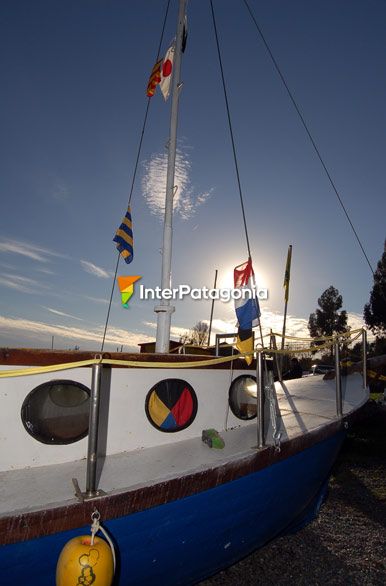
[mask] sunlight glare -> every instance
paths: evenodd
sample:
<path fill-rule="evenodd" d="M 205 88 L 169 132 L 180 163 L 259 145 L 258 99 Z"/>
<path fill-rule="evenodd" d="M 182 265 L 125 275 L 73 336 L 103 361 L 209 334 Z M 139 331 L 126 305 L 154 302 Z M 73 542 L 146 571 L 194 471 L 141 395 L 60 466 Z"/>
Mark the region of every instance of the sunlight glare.
<path fill-rule="evenodd" d="M 227 289 L 232 289 L 234 285 L 234 279 L 233 274 L 234 268 L 227 267 L 219 277 L 217 287 Z M 268 280 L 265 274 L 260 271 L 254 270 L 255 274 L 256 283 L 258 288 L 265 288 L 269 289 L 268 284 Z"/>

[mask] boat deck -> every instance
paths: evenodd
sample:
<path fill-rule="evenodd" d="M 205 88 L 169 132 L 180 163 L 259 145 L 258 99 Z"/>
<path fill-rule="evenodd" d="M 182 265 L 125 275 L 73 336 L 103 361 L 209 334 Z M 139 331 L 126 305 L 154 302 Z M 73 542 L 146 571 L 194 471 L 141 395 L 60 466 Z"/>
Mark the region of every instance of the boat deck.
<path fill-rule="evenodd" d="M 118 494 L 125 491 L 137 489 L 192 473 L 208 470 L 249 456 L 257 451 L 257 426 L 255 418 L 249 425 L 220 433 L 226 443 L 223 450 L 210 449 L 198 438 L 175 442 L 171 444 L 108 456 L 104 461 L 100 476 L 99 487 L 105 492 Z M 0 517 L 35 511 L 76 502 L 72 478 L 77 478 L 82 490 L 85 484 L 86 463 L 84 459 L 70 463 L 10 471 L 0 473 Z M 322 376 L 313 376 L 276 384 L 277 397 L 281 415 L 281 442 L 306 435 L 337 420 L 336 411 L 335 380 L 324 381 Z M 343 411 L 345 416 L 365 403 L 369 394 L 363 387 L 361 374 L 353 374 L 342 379 Z M 272 431 L 267 409 L 267 422 L 266 429 L 267 445 L 272 445 Z"/>

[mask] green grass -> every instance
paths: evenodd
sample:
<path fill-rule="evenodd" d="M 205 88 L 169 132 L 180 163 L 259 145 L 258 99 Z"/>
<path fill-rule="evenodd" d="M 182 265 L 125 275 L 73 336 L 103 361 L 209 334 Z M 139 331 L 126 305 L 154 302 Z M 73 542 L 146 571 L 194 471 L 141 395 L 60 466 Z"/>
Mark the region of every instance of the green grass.
<path fill-rule="evenodd" d="M 372 393 L 370 393 L 370 400 L 379 401 L 383 399 L 383 393 L 381 392 L 374 393 L 376 392 Z"/>

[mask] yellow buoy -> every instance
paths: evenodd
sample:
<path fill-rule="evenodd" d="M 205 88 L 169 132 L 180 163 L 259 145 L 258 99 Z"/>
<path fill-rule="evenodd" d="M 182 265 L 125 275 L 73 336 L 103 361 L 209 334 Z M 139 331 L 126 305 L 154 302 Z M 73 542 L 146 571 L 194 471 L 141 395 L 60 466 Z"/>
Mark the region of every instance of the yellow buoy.
<path fill-rule="evenodd" d="M 92 545 L 92 539 L 90 535 L 83 535 L 71 539 L 64 547 L 59 557 L 56 572 L 56 586 L 111 586 L 114 574 L 114 565 L 112 552 L 110 546 L 101 538 L 95 536 Z"/>

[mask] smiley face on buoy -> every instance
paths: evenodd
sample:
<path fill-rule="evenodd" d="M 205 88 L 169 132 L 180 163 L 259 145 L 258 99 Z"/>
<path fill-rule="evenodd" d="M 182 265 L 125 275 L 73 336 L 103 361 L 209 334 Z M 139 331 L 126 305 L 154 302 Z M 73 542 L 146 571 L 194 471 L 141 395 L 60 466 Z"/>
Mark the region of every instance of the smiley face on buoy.
<path fill-rule="evenodd" d="M 108 544 L 102 539 L 96 536 L 91 546 L 91 538 L 89 535 L 76 537 L 70 540 L 64 547 L 60 555 L 57 566 L 56 575 L 56 586 L 67 586 L 72 583 L 75 586 L 111 586 L 114 574 L 112 553 Z"/>
<path fill-rule="evenodd" d="M 89 554 L 85 554 L 81 555 L 79 559 L 79 563 L 82 567 L 81 574 L 78 578 L 77 586 L 79 585 L 84 586 L 88 586 L 92 585 L 95 581 L 96 577 L 93 568 L 97 563 L 99 557 L 99 553 L 97 549 L 92 549 Z"/>

